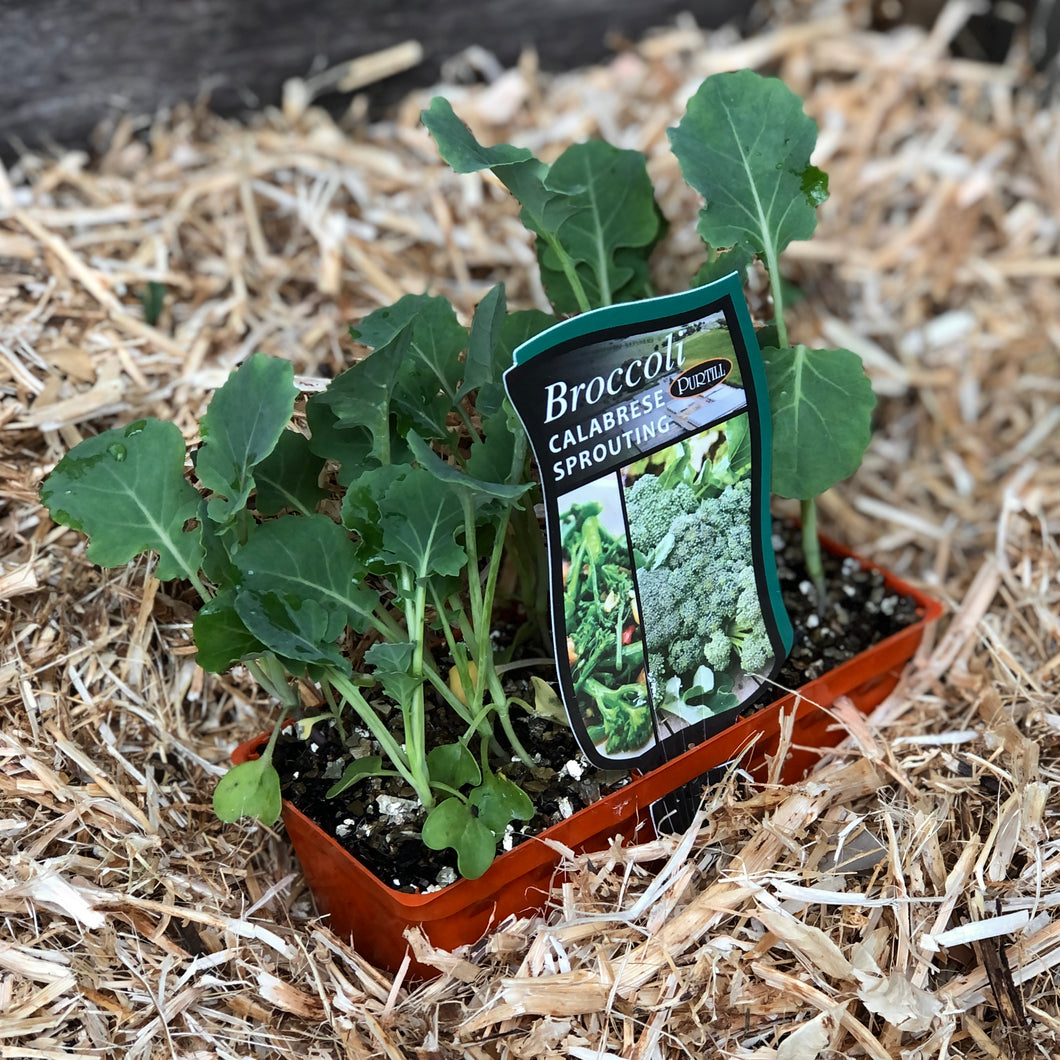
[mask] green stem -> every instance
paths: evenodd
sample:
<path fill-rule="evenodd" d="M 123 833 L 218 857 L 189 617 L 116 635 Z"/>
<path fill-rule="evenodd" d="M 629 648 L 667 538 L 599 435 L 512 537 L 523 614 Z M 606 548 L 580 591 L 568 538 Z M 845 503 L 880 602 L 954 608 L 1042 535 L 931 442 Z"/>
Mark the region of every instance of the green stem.
<path fill-rule="evenodd" d="M 777 329 L 778 339 L 778 347 L 785 350 L 788 346 L 788 335 L 784 312 L 784 305 L 782 289 L 782 281 L 775 249 L 771 243 L 765 249 L 766 268 L 769 278 L 771 293 L 774 305 L 774 323 Z"/>
<path fill-rule="evenodd" d="M 557 255 L 564 273 L 571 287 L 581 312 L 587 312 L 593 308 L 587 296 L 580 279 L 577 274 L 575 265 L 557 238 L 553 235 L 546 235 L 544 238 Z"/>
<path fill-rule="evenodd" d="M 424 807 L 430 809 L 435 803 L 430 791 L 429 774 L 426 761 L 426 719 L 424 682 L 425 678 L 424 655 L 426 607 L 426 588 L 423 577 L 418 579 L 411 570 L 404 568 L 402 572 L 402 590 L 406 605 L 406 623 L 409 637 L 413 645 L 413 655 L 410 674 L 416 681 L 411 703 L 402 706 L 405 724 L 406 750 L 410 771 L 416 779 L 414 785 Z"/>
<path fill-rule="evenodd" d="M 423 776 L 416 776 L 410 766 L 408 758 L 375 710 L 366 701 L 358 688 L 341 672 L 329 668 L 324 677 L 354 709 L 399 774 L 414 788 L 420 801 L 427 807 L 433 806 L 433 797 Z"/>
<path fill-rule="evenodd" d="M 300 703 L 297 694 L 287 681 L 285 668 L 271 652 L 266 652 L 257 658 L 243 660 L 248 671 L 262 688 L 281 703 L 285 710 L 297 708 Z"/>
<path fill-rule="evenodd" d="M 820 543 L 817 530 L 817 510 L 814 498 L 801 500 L 802 540 L 802 549 L 808 573 L 816 589 L 819 609 L 824 606 L 826 598 L 826 587 Z"/>

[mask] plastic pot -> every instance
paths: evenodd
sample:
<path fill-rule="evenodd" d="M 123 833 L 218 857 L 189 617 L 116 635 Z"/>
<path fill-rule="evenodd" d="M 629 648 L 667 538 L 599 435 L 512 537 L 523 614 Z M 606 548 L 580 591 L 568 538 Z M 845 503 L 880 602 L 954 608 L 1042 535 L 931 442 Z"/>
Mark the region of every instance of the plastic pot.
<path fill-rule="evenodd" d="M 758 778 L 764 777 L 767 756 L 774 756 L 780 743 L 780 713 L 795 714 L 792 742 L 781 771 L 786 783 L 799 779 L 842 737 L 842 731 L 825 709 L 844 694 L 863 712 L 869 712 L 895 688 L 902 669 L 920 643 L 925 627 L 941 615 L 941 604 L 883 570 L 888 587 L 916 600 L 918 621 L 852 659 L 738 722 L 705 742 L 646 774 L 635 776 L 627 785 L 497 858 L 486 873 L 476 881 L 463 879 L 430 894 L 405 894 L 386 885 L 322 829 L 285 800 L 282 817 L 320 911 L 330 915 L 332 930 L 351 937 L 358 952 L 373 964 L 394 972 L 409 949 L 403 931 L 418 925 L 434 946 L 449 950 L 473 942 L 508 915 L 532 912 L 542 908 L 557 867 L 558 853 L 543 840 L 551 839 L 577 851 L 604 849 L 616 835 L 644 841 L 654 834 L 649 809 L 651 804 L 711 770 L 747 752 L 740 765 Z M 259 737 L 236 748 L 232 758 L 237 764 L 255 756 L 267 738 Z M 422 979 L 437 975 L 437 971 L 413 962 L 410 973 Z M 829 551 L 848 557 L 854 553 L 822 538 Z M 865 567 L 877 566 L 859 559 Z"/>

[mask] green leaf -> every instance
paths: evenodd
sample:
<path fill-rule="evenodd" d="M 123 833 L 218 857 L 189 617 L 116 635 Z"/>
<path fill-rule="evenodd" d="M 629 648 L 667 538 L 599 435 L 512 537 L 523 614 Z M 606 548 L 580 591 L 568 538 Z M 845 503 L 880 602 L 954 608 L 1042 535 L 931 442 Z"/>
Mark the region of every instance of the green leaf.
<path fill-rule="evenodd" d="M 65 455 L 42 485 L 40 495 L 56 522 L 89 535 L 88 558 L 104 567 L 120 566 L 146 551 L 155 550 L 159 557 L 154 575 L 163 581 L 182 576 L 196 582 L 203 556 L 199 525 L 186 530 L 184 526 L 198 517 L 199 494 L 184 478 L 185 442 L 179 429 L 173 424 L 149 418 L 86 439 Z"/>
<path fill-rule="evenodd" d="M 325 794 L 328 799 L 334 798 L 346 791 L 358 781 L 365 777 L 380 774 L 383 768 L 381 756 L 375 755 L 361 757 L 354 760 L 346 767 L 341 777 Z"/>
<path fill-rule="evenodd" d="M 280 819 L 282 808 L 282 798 L 279 776 L 268 755 L 257 759 L 244 762 L 229 770 L 216 786 L 213 797 L 214 810 L 219 819 L 230 824 L 245 816 L 256 817 L 263 825 L 272 826 Z"/>
<path fill-rule="evenodd" d="M 484 778 L 483 782 L 470 793 L 469 800 L 471 804 L 477 811 L 479 820 L 485 824 L 494 833 L 498 840 L 512 820 L 530 820 L 534 814 L 534 807 L 527 793 L 509 779 L 498 774 L 489 774 Z"/>
<path fill-rule="evenodd" d="M 762 351 L 773 422 L 773 449 L 772 490 L 783 497 L 805 499 L 814 497 L 856 472 L 871 437 L 871 415 L 876 399 L 859 357 L 847 349 L 813 350 L 801 345 L 787 349 L 767 348 Z"/>
<path fill-rule="evenodd" d="M 462 742 L 436 746 L 427 754 L 427 765 L 431 782 L 444 784 L 457 789 L 466 784 L 478 784 L 481 778 L 481 772 L 474 756 Z"/>
<path fill-rule="evenodd" d="M 224 673 L 235 663 L 261 653 L 266 648 L 246 627 L 235 608 L 236 595 L 233 590 L 227 589 L 219 593 L 200 608 L 193 621 L 193 633 L 197 651 L 197 661 L 207 672 Z"/>
<path fill-rule="evenodd" d="M 310 432 L 309 447 L 312 452 L 323 459 L 337 462 L 340 466 L 336 479 L 342 485 L 347 485 L 367 467 L 377 462 L 373 454 L 373 435 L 365 428 L 341 424 L 341 398 L 337 409 L 330 404 L 338 394 L 330 388 L 337 386 L 334 380 L 326 390 L 312 395 L 306 403 L 306 417 Z M 337 378 L 342 380 L 346 373 Z"/>
<path fill-rule="evenodd" d="M 670 142 L 686 180 L 707 200 L 700 214 L 699 233 L 712 248 L 747 246 L 765 258 L 772 272 L 780 252 L 792 241 L 811 237 L 816 225 L 815 209 L 826 192 L 819 172 L 809 164 L 817 133 L 815 122 L 804 113 L 801 99 L 780 81 L 745 70 L 708 76 L 689 102 L 685 115 L 677 126 L 669 130 Z"/>
<path fill-rule="evenodd" d="M 464 379 L 457 396 L 463 397 L 486 384 L 496 383 L 507 364 L 498 364 L 497 355 L 506 318 L 506 301 L 504 284 L 496 284 L 477 305 L 468 337 L 466 361 L 464 367 Z"/>
<path fill-rule="evenodd" d="M 407 295 L 392 305 L 375 311 L 351 332 L 354 338 L 375 350 L 369 359 L 384 355 L 394 359 L 396 371 L 392 396 L 393 407 L 412 425 L 441 440 L 448 437 L 447 417 L 459 400 L 457 394 L 463 370 L 460 355 L 468 344 L 468 331 L 459 323 L 452 305 L 443 296 Z M 408 336 L 408 344 L 392 345 L 403 334 Z"/>
<path fill-rule="evenodd" d="M 358 559 L 370 573 L 382 573 L 386 563 L 381 558 L 383 546 L 380 505 L 387 491 L 393 483 L 407 473 L 407 465 L 385 465 L 363 471 L 350 482 L 343 497 L 341 511 L 342 524 L 357 534 L 358 539 L 355 546 Z"/>
<path fill-rule="evenodd" d="M 460 875 L 467 879 L 477 879 L 488 869 L 494 858 L 496 850 L 496 840 L 491 829 L 476 816 L 469 805 L 456 796 L 444 800 L 432 809 L 425 820 L 422 831 L 423 842 L 430 849 L 439 850 L 450 847 L 456 850 Z"/>
<path fill-rule="evenodd" d="M 293 383 L 293 366 L 287 361 L 255 352 L 214 395 L 200 425 L 203 442 L 195 462 L 196 473 L 203 486 L 219 495 L 208 503 L 209 517 L 219 523 L 228 522 L 245 503 L 255 484 L 253 469 L 272 451 L 291 417 L 298 392 Z"/>
<path fill-rule="evenodd" d="M 272 594 L 294 601 L 313 601 L 329 616 L 326 636 L 329 641 L 335 640 L 349 624 L 360 631 L 367 627 L 377 596 L 360 585 L 363 569 L 357 559 L 356 549 L 345 530 L 325 515 L 287 516 L 257 526 L 244 546 L 232 557 L 241 574 L 241 589 L 256 595 Z"/>
<path fill-rule="evenodd" d="M 390 464 L 392 455 L 391 406 L 401 364 L 411 341 L 411 334 L 402 328 L 387 346 L 356 362 L 333 380 L 324 391 L 312 396 L 307 403 L 307 417 L 313 436 L 311 447 L 318 455 L 347 462 L 372 459 L 380 464 Z"/>
<path fill-rule="evenodd" d="M 454 490 L 463 492 L 477 505 L 484 501 L 499 500 L 511 503 L 518 499 L 533 486 L 530 482 L 510 484 L 504 481 L 495 481 L 476 477 L 454 467 L 443 460 L 413 431 L 406 437 L 412 454 L 419 466 L 441 482 L 447 484 Z M 507 478 L 511 469 L 511 456 L 509 451 L 507 463 L 500 466 L 498 478 Z M 489 438 L 494 436 L 496 432 L 491 430 L 487 432 L 487 442 L 477 443 L 479 447 L 486 448 Z"/>
<path fill-rule="evenodd" d="M 454 490 L 423 468 L 412 468 L 388 489 L 380 505 L 384 560 L 409 567 L 419 580 L 433 574 L 458 575 L 467 564 L 467 553 L 455 542 L 455 534 L 464 524 L 462 505 Z"/>
<path fill-rule="evenodd" d="M 430 106 L 421 113 L 423 123 L 435 140 L 442 158 L 456 173 L 469 173 L 497 166 L 505 166 L 534 160 L 531 152 L 527 149 L 504 144 L 488 147 L 479 144 L 469 129 L 455 114 L 448 100 L 440 96 L 432 99 Z"/>
<path fill-rule="evenodd" d="M 379 681 L 385 692 L 393 701 L 402 706 L 410 702 L 415 691 L 423 682 L 424 678 L 410 673 L 414 655 L 414 646 L 408 641 L 399 643 L 389 642 L 377 642 L 365 654 L 365 661 L 373 668 L 372 673 Z"/>
<path fill-rule="evenodd" d="M 534 309 L 513 312 L 507 315 L 502 324 L 498 341 L 494 352 L 496 377 L 494 382 L 481 384 L 475 400 L 476 409 L 483 418 L 494 415 L 505 406 L 506 396 L 501 378 L 504 371 L 514 364 L 514 350 L 524 342 L 557 322 L 555 316 Z"/>
<path fill-rule="evenodd" d="M 224 589 L 232 587 L 238 582 L 238 571 L 230 560 L 229 543 L 235 548 L 236 536 L 233 526 L 222 527 L 209 519 L 207 512 L 207 499 L 200 498 L 198 508 L 198 519 L 202 544 L 204 553 L 201 562 L 201 568 L 203 573 L 213 586 Z"/>
<path fill-rule="evenodd" d="M 311 451 L 308 438 L 296 431 L 284 430 L 272 452 L 257 465 L 255 471 L 257 511 L 263 515 L 274 515 L 285 509 L 299 511 L 307 515 L 312 514 L 320 500 L 327 495 L 318 483 L 326 461 Z"/>
<path fill-rule="evenodd" d="M 496 175 L 522 206 L 520 218 L 525 227 L 537 235 L 549 238 L 575 207 L 561 194 L 548 189 L 545 183 L 549 168 L 534 157 L 529 150 L 504 144 L 487 147 L 479 144 L 467 126 L 457 118 L 448 101 L 436 96 L 428 109 L 421 113 L 422 121 L 433 137 L 444 160 L 458 173 L 469 173 L 488 168 Z"/>
<path fill-rule="evenodd" d="M 235 607 L 238 615 L 252 635 L 260 640 L 267 648 L 287 661 L 318 666 L 333 666 L 348 674 L 350 666 L 335 643 L 342 630 L 336 631 L 337 626 L 335 612 L 313 599 L 303 599 L 268 591 L 241 591 L 236 594 Z"/>
<path fill-rule="evenodd" d="M 699 287 L 723 278 L 733 272 L 738 272 L 741 284 L 746 283 L 747 271 L 754 258 L 754 252 L 745 246 L 738 246 L 719 252 L 712 251 L 711 255 L 695 275 L 692 282 L 692 287 Z"/>
<path fill-rule="evenodd" d="M 599 140 L 569 146 L 549 169 L 544 187 L 563 202 L 563 217 L 553 231 L 556 238 L 575 265 L 585 293 L 593 307 L 612 304 L 626 287 L 630 299 L 647 294 L 647 260 L 662 231 L 644 155 L 637 151 L 620 149 Z M 553 246 L 538 246 L 548 296 L 561 312 L 573 312 L 579 305 Z"/>

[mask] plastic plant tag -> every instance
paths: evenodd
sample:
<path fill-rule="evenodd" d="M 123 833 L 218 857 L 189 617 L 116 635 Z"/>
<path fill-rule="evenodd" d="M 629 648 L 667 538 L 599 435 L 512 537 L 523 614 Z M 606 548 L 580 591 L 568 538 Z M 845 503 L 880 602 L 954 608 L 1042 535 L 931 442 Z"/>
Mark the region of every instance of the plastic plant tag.
<path fill-rule="evenodd" d="M 518 347 L 504 384 L 529 437 L 541 475 L 549 551 L 552 619 L 561 694 L 574 732 L 586 756 L 598 766 L 647 769 L 688 749 L 729 725 L 761 692 L 790 650 L 792 630 L 781 600 L 770 536 L 768 497 L 770 438 L 765 385 L 758 348 L 738 277 L 734 274 L 692 291 L 598 309 L 559 323 Z"/>

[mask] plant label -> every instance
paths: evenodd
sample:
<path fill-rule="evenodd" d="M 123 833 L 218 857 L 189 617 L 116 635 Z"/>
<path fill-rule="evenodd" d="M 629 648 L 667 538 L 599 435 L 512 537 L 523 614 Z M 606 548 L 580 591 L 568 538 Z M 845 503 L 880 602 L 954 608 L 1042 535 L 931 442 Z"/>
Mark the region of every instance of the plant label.
<path fill-rule="evenodd" d="M 525 428 L 541 474 L 550 562 L 551 611 L 561 694 L 574 732 L 587 757 L 600 767 L 648 768 L 674 757 L 731 724 L 761 693 L 790 651 L 792 630 L 781 600 L 771 540 L 769 507 L 770 421 L 759 351 L 738 277 L 734 274 L 692 291 L 606 307 L 563 321 L 519 346 L 504 384 Z"/>

